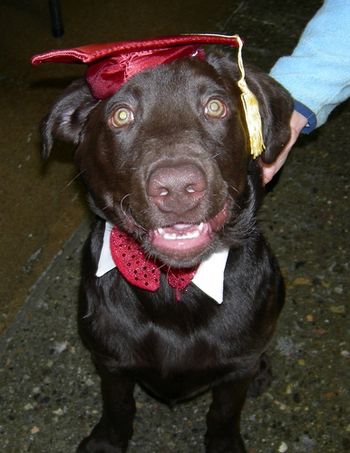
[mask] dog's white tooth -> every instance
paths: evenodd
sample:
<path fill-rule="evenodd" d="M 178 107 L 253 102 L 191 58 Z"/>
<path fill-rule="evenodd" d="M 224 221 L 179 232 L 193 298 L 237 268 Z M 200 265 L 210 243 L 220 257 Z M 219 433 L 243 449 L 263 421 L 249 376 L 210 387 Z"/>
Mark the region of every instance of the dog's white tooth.
<path fill-rule="evenodd" d="M 176 233 L 164 233 L 164 239 L 170 240 L 174 240 L 178 238 L 177 237 Z"/>
<path fill-rule="evenodd" d="M 197 230 L 193 232 L 192 237 L 195 238 L 199 237 L 200 233 L 200 232 L 201 231 Z"/>
<path fill-rule="evenodd" d="M 161 227 L 157 229 L 158 234 L 162 236 L 164 239 L 169 240 L 179 240 L 194 239 L 199 237 L 204 228 L 204 224 L 202 223 L 198 225 L 198 226 L 195 230 L 186 232 L 166 232 L 164 228 L 161 228 Z"/>

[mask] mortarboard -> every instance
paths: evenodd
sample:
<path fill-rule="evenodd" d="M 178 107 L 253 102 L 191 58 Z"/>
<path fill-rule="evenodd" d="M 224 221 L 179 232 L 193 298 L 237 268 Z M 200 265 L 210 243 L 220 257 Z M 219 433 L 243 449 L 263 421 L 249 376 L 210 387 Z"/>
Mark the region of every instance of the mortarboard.
<path fill-rule="evenodd" d="M 146 69 L 170 62 L 183 57 L 197 57 L 205 60 L 205 54 L 201 46 L 211 44 L 228 45 L 232 47 L 238 47 L 238 63 L 241 77 L 237 83 L 241 91 L 241 97 L 245 114 L 247 127 L 249 133 L 251 154 L 254 158 L 258 157 L 264 149 L 261 120 L 257 99 L 247 86 L 245 79 L 245 73 L 242 56 L 242 39 L 237 35 L 203 34 L 185 34 L 187 35 L 167 36 L 142 40 L 124 41 L 89 45 L 66 49 L 55 50 L 35 55 L 31 59 L 32 65 L 38 65 L 46 62 L 69 63 L 83 63 L 88 65 L 85 77 L 87 82 L 94 97 L 98 99 L 105 99 L 112 95 L 132 76 Z"/>

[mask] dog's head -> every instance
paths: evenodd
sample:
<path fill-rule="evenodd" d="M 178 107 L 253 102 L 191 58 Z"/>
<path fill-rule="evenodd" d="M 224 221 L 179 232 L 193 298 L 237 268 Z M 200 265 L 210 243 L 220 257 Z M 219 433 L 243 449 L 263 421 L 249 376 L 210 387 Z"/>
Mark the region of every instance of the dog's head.
<path fill-rule="evenodd" d="M 95 100 L 84 80 L 72 84 L 55 104 L 42 124 L 43 154 L 48 157 L 55 137 L 76 144 L 76 160 L 88 189 L 93 209 L 97 214 L 120 226 L 138 239 L 147 252 L 170 266 L 183 267 L 194 265 L 221 245 L 232 245 L 248 234 L 254 224 L 258 198 L 262 190 L 259 162 L 251 158 L 246 125 L 237 81 L 240 77 L 237 67 L 227 56 L 214 54 L 204 60 L 185 58 L 144 71 L 131 78 L 112 96 L 104 100 Z M 263 125 L 263 134 L 266 149 L 260 158 L 267 162 L 272 162 L 289 139 L 289 120 L 292 109 L 291 98 L 285 90 L 265 74 L 246 68 L 246 78 L 248 85 L 258 99 Z"/>

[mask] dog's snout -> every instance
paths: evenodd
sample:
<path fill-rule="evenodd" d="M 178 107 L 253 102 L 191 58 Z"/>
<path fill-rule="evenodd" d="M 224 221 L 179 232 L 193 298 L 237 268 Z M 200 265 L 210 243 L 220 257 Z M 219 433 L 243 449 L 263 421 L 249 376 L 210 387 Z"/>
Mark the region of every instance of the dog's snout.
<path fill-rule="evenodd" d="M 181 214 L 197 207 L 201 200 L 205 194 L 207 187 L 207 179 L 205 174 L 201 168 L 194 163 L 176 165 L 162 166 L 157 167 L 150 175 L 147 182 L 147 194 L 157 206 L 161 210 L 165 212 L 169 212 Z"/>

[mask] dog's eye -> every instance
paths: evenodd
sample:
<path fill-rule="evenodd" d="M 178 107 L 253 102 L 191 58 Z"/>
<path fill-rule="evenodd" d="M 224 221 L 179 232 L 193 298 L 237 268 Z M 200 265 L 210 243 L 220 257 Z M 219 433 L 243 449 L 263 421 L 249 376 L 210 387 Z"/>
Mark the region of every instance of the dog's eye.
<path fill-rule="evenodd" d="M 134 115 L 132 110 L 126 107 L 121 107 L 116 110 L 112 115 L 111 120 L 113 126 L 119 128 L 125 126 L 126 126 L 133 122 L 134 118 Z"/>
<path fill-rule="evenodd" d="M 221 100 L 217 99 L 210 99 L 205 106 L 204 110 L 205 114 L 207 117 L 220 119 L 225 117 L 227 113 L 227 108 L 225 104 Z"/>

